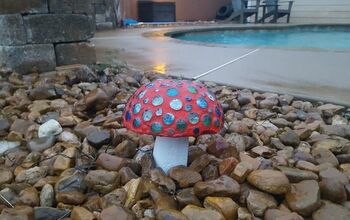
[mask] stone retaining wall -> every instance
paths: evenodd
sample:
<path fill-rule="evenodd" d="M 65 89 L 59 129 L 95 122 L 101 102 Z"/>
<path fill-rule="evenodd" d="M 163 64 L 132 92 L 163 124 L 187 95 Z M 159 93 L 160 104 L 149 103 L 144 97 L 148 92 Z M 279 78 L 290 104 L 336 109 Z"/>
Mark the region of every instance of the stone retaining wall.
<path fill-rule="evenodd" d="M 95 17 L 96 25 L 96 29 L 99 30 L 110 29 L 114 28 L 118 25 L 117 22 L 118 18 L 117 20 L 116 8 L 118 8 L 119 0 L 91 0 L 92 2 L 93 13 Z"/>
<path fill-rule="evenodd" d="M 89 0 L 0 0 L 0 69 L 11 69 L 22 74 L 34 71 L 42 72 L 54 70 L 56 66 L 82 63 L 87 64 L 96 63 L 96 57 L 94 47 L 87 41 L 94 36 L 95 24 L 93 13 L 93 6 Z"/>

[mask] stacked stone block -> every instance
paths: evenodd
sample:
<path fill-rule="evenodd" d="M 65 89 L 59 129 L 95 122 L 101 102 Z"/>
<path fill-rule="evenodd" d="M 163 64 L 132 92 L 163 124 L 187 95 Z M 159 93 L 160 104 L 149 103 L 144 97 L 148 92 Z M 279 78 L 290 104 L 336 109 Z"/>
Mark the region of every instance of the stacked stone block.
<path fill-rule="evenodd" d="M 35 71 L 42 72 L 54 70 L 56 66 L 82 63 L 83 64 L 90 64 L 96 62 L 96 56 L 93 46 L 87 41 L 94 36 L 95 22 L 92 15 L 93 10 L 91 0 L 0 0 L 0 69 L 11 69 L 23 74 Z"/>
<path fill-rule="evenodd" d="M 90 0 L 92 1 L 93 13 L 95 17 L 96 25 L 96 29 L 99 30 L 114 29 L 117 25 L 117 17 L 115 9 L 117 4 L 118 4 L 119 0 Z"/>

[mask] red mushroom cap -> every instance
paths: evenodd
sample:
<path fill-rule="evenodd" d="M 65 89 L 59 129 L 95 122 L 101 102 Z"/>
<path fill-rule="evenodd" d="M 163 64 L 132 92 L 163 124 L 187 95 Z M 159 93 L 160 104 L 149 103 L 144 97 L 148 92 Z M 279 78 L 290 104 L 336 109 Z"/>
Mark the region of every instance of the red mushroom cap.
<path fill-rule="evenodd" d="M 156 81 L 140 87 L 128 101 L 123 115 L 124 121 L 123 123 L 125 127 L 137 133 L 168 137 L 179 137 L 198 136 L 202 134 L 210 134 L 219 132 L 223 125 L 223 110 L 213 94 L 201 83 L 184 80 L 156 80 Z"/>

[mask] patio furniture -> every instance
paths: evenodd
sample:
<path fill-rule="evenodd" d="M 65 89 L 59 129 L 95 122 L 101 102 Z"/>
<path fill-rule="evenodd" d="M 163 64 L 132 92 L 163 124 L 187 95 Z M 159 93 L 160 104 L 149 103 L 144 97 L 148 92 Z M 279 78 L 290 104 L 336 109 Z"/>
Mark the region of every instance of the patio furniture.
<path fill-rule="evenodd" d="M 269 17 L 273 16 L 271 20 L 270 19 L 270 23 L 276 23 L 278 19 L 282 17 L 287 16 L 287 23 L 291 22 L 290 21 L 290 17 L 291 11 L 293 5 L 293 1 L 288 1 L 270 0 L 266 0 L 264 5 L 262 5 L 263 9 L 263 15 L 261 19 L 260 18 L 259 23 L 265 23 L 265 19 L 269 18 Z M 282 6 L 281 3 L 288 3 L 287 8 L 285 7 L 281 8 L 280 6 Z"/>
<path fill-rule="evenodd" d="M 248 1 L 250 0 L 232 0 L 233 13 L 225 20 L 227 21 L 231 21 L 237 19 L 238 19 L 241 24 L 246 23 L 248 17 L 255 15 L 255 23 L 259 22 L 258 21 L 258 15 L 260 4 L 260 0 Z M 249 5 L 250 2 L 255 3 L 255 5 Z"/>

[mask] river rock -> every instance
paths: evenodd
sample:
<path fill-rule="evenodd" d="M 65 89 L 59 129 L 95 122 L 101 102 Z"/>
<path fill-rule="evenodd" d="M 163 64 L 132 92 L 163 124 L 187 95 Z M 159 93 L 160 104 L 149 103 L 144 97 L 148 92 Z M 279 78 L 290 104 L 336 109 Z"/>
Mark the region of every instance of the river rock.
<path fill-rule="evenodd" d="M 273 170 L 256 170 L 252 172 L 251 172 L 248 177 L 247 179 L 249 183 L 261 190 L 269 193 L 278 195 L 287 193 L 289 191 L 290 185 L 289 181 L 286 175 L 279 171 Z"/>
<path fill-rule="evenodd" d="M 39 206 L 39 202 L 40 202 L 38 194 L 38 191 L 33 187 L 29 187 L 24 189 L 19 193 L 18 198 L 16 204 L 21 205 L 26 205 L 34 207 L 35 206 Z"/>
<path fill-rule="evenodd" d="M 9 188 L 5 188 L 0 191 L 0 192 L 2 196 L 12 204 L 16 204 L 17 197 L 17 193 L 13 190 Z"/>
<path fill-rule="evenodd" d="M 58 141 L 62 142 L 79 143 L 80 143 L 80 141 L 78 137 L 78 136 L 73 133 L 69 131 L 63 131 L 57 138 Z"/>
<path fill-rule="evenodd" d="M 227 158 L 232 157 L 238 158 L 238 152 L 235 146 L 232 145 L 225 140 L 222 136 L 218 135 L 213 135 L 210 139 L 207 148 L 207 152 L 219 158 L 223 159 Z"/>
<path fill-rule="evenodd" d="M 107 170 L 112 171 L 119 171 L 127 162 L 128 161 L 124 158 L 119 157 L 104 153 L 103 153 L 101 154 L 100 154 L 96 161 L 96 164 L 102 167 Z"/>
<path fill-rule="evenodd" d="M 315 149 L 320 148 L 329 150 L 335 154 L 342 154 L 347 153 L 347 152 L 349 148 L 349 141 L 345 139 L 337 139 L 333 138 L 335 139 L 328 139 L 320 140 L 313 144 L 313 148 Z"/>
<path fill-rule="evenodd" d="M 36 183 L 37 181 L 46 176 L 48 171 L 47 167 L 34 167 L 29 169 L 21 171 L 15 178 L 16 182 L 20 183 L 24 182 L 32 185 Z"/>
<path fill-rule="evenodd" d="M 98 111 L 103 109 L 107 106 L 108 106 L 109 97 L 107 95 L 102 89 L 98 88 L 91 91 L 91 92 L 78 102 L 74 104 L 74 107 L 76 111 Z"/>
<path fill-rule="evenodd" d="M 59 202 L 66 204 L 73 205 L 78 205 L 82 204 L 85 200 L 86 199 L 86 195 L 80 192 L 76 191 L 74 192 L 60 192 L 56 194 L 56 200 L 59 204 Z"/>
<path fill-rule="evenodd" d="M 295 161 L 303 160 L 314 164 L 318 164 L 316 160 L 310 153 L 302 151 L 297 150 L 294 154 L 292 159 Z"/>
<path fill-rule="evenodd" d="M 279 138 L 284 145 L 291 146 L 298 146 L 300 142 L 300 139 L 298 135 L 295 131 L 291 130 L 288 131 L 279 136 Z"/>
<path fill-rule="evenodd" d="M 154 159 L 152 155 L 152 154 L 147 153 L 143 155 L 142 155 L 140 160 L 140 164 L 142 171 L 142 176 L 149 177 L 150 174 L 149 174 L 151 170 L 155 168 L 156 166 Z"/>
<path fill-rule="evenodd" d="M 320 171 L 319 176 L 320 176 L 322 180 L 327 179 L 335 180 L 340 182 L 341 184 L 345 185 L 349 183 L 349 180 L 346 175 L 341 172 L 338 170 L 332 167 L 329 167 L 325 169 Z"/>
<path fill-rule="evenodd" d="M 332 125 L 347 125 L 348 123 L 348 119 L 339 115 L 334 115 L 332 118 Z"/>
<path fill-rule="evenodd" d="M 312 150 L 312 155 L 316 160 L 319 164 L 326 163 L 330 163 L 334 165 L 334 166 L 338 166 L 339 164 L 338 160 L 337 159 L 334 154 L 330 151 L 326 149 L 321 148 L 317 148 Z"/>
<path fill-rule="evenodd" d="M 234 121 L 229 125 L 228 130 L 228 132 L 231 133 L 246 134 L 250 132 L 250 129 L 249 128 L 244 122 L 240 121 Z"/>
<path fill-rule="evenodd" d="M 177 204 L 175 200 L 170 196 L 160 190 L 156 188 L 151 188 L 149 191 L 149 193 L 152 199 L 155 204 L 155 210 L 158 211 L 162 209 L 177 209 Z"/>
<path fill-rule="evenodd" d="M 56 138 L 55 136 L 47 136 L 45 137 L 39 138 L 35 138 L 29 141 L 28 140 L 27 146 L 30 151 L 35 152 L 41 152 L 53 146 L 55 142 Z"/>
<path fill-rule="evenodd" d="M 45 184 L 40 193 L 40 206 L 43 207 L 51 207 L 53 206 L 55 201 L 54 190 L 51 184 Z"/>
<path fill-rule="evenodd" d="M 121 184 L 124 185 L 131 180 L 134 179 L 138 178 L 138 177 L 130 167 L 122 167 L 119 171 Z M 173 184 L 175 185 L 174 182 Z"/>
<path fill-rule="evenodd" d="M 278 209 L 267 209 L 264 215 L 264 220 L 304 220 L 304 218 L 296 213 L 294 212 L 292 213 L 287 211 L 283 211 Z"/>
<path fill-rule="evenodd" d="M 333 135 L 341 137 L 347 137 L 348 135 L 349 129 L 349 125 L 321 125 L 320 130 L 321 133 L 324 134 L 331 136 Z"/>
<path fill-rule="evenodd" d="M 350 163 L 350 154 L 340 154 L 342 155 L 337 155 L 336 158 L 338 159 L 339 163 L 343 164 L 344 163 Z"/>
<path fill-rule="evenodd" d="M 171 192 L 175 192 L 176 188 L 176 186 L 173 180 L 167 176 L 165 174 L 161 169 L 154 169 L 150 171 L 151 179 L 151 180 L 161 186 L 165 187 Z M 121 171 L 123 169 L 122 167 Z"/>
<path fill-rule="evenodd" d="M 184 188 L 186 189 L 181 189 L 177 191 L 176 199 L 178 203 L 180 208 L 182 208 L 186 206 L 191 204 L 197 206 L 201 206 L 201 203 L 194 193 L 194 192 L 193 188 Z"/>
<path fill-rule="evenodd" d="M 192 163 L 195 159 L 202 155 L 206 154 L 206 152 L 204 150 L 197 146 L 189 146 L 188 159 L 188 163 Z M 208 135 L 202 135 L 197 138 L 200 139 L 200 137 L 205 137 Z"/>
<path fill-rule="evenodd" d="M 156 213 L 156 217 L 157 219 L 168 220 L 189 220 L 182 212 L 172 209 L 162 209 Z"/>
<path fill-rule="evenodd" d="M 268 97 L 265 99 L 260 101 L 259 103 L 259 107 L 261 108 L 268 109 L 272 109 L 274 106 L 278 104 L 278 101 L 277 97 Z"/>
<path fill-rule="evenodd" d="M 202 198 L 209 196 L 228 197 L 235 197 L 239 196 L 240 192 L 240 186 L 235 180 L 230 177 L 223 175 L 217 179 L 209 181 L 201 182 L 197 182 L 194 187 L 194 192 L 197 197 Z"/>
<path fill-rule="evenodd" d="M 10 132 L 11 131 L 24 135 L 25 135 L 29 127 L 34 124 L 32 121 L 20 119 L 15 119 L 10 128 Z"/>
<path fill-rule="evenodd" d="M 283 118 L 272 118 L 274 119 L 270 119 L 270 122 L 280 128 L 289 127 L 293 127 L 293 123 L 292 123 L 287 120 Z"/>
<path fill-rule="evenodd" d="M 82 207 L 75 206 L 72 211 L 70 216 L 72 220 L 94 220 L 95 218 L 93 214 L 86 209 Z"/>
<path fill-rule="evenodd" d="M 211 209 L 202 208 L 197 206 L 191 205 L 187 205 L 181 212 L 190 220 L 225 220 L 225 217 L 220 213 Z"/>
<path fill-rule="evenodd" d="M 86 188 L 86 185 L 84 179 L 84 175 L 77 173 L 73 173 L 75 174 L 65 176 L 60 178 L 55 185 L 55 192 L 73 192 L 77 191 L 80 192 L 84 192 Z"/>
<path fill-rule="evenodd" d="M 52 119 L 51 119 L 40 126 L 38 132 L 38 137 L 40 138 L 44 137 L 53 136 L 60 134 L 63 130 L 60 124 L 56 120 Z"/>
<path fill-rule="evenodd" d="M 213 164 L 209 164 L 207 167 L 202 170 L 201 174 L 204 181 L 207 181 L 216 179 L 220 176 L 219 174 L 219 170 L 217 165 Z"/>
<path fill-rule="evenodd" d="M 84 203 L 83 207 L 89 211 L 92 212 L 98 211 L 104 208 L 104 206 L 102 206 L 102 198 L 98 195 L 94 195 L 89 197 L 88 197 L 86 202 Z"/>
<path fill-rule="evenodd" d="M 253 168 L 251 164 L 247 162 L 240 162 L 234 169 L 230 176 L 235 179 L 238 183 L 243 183 L 251 172 L 253 171 Z"/>
<path fill-rule="evenodd" d="M 300 160 L 296 163 L 295 167 L 300 169 L 310 171 L 316 173 L 320 172 L 319 171 L 319 168 L 315 165 L 314 164 L 303 160 Z"/>
<path fill-rule="evenodd" d="M 349 177 L 350 180 L 350 163 L 345 163 L 347 164 L 342 164 L 338 167 L 340 168 L 339 170 L 348 177 Z"/>
<path fill-rule="evenodd" d="M 247 208 L 241 207 L 239 208 L 238 209 L 238 219 L 241 220 L 252 220 L 254 219 L 252 214 L 249 212 Z"/>
<path fill-rule="evenodd" d="M 57 96 L 55 88 L 51 87 L 36 87 L 38 88 L 31 89 L 29 92 L 29 98 L 32 100 L 42 100 L 55 98 Z"/>
<path fill-rule="evenodd" d="M 10 123 L 8 119 L 4 118 L 0 118 L 0 136 L 4 136 L 7 135 L 8 132 L 10 128 Z"/>
<path fill-rule="evenodd" d="M 204 154 L 202 155 L 197 158 L 191 163 L 189 167 L 194 171 L 199 172 L 201 172 L 211 161 L 211 159 L 209 155 L 208 154 Z"/>
<path fill-rule="evenodd" d="M 133 179 L 131 180 L 123 187 L 127 193 L 127 199 L 126 197 L 125 207 L 130 208 L 139 200 L 141 199 L 143 192 L 144 189 L 142 177 L 137 179 Z"/>
<path fill-rule="evenodd" d="M 0 219 L 7 220 L 29 220 L 33 220 L 34 218 L 34 212 L 32 207 L 26 206 L 17 206 L 13 208 L 4 208 L 1 213 L 0 218 Z"/>
<path fill-rule="evenodd" d="M 55 162 L 54 160 L 53 168 L 54 172 L 59 173 L 72 167 L 74 167 L 73 166 L 75 162 L 75 158 L 77 151 L 78 150 L 74 147 L 70 147 L 66 149 L 56 158 Z"/>
<path fill-rule="evenodd" d="M 52 119 L 57 121 L 59 120 L 60 114 L 57 112 L 48 112 L 43 115 L 41 115 L 35 119 L 36 122 L 40 124 L 43 124 Z M 36 113 L 31 113 L 35 116 L 36 118 L 35 114 Z"/>
<path fill-rule="evenodd" d="M 117 216 L 118 218 L 118 220 L 134 220 L 136 219 L 132 213 L 126 209 L 121 206 L 118 206 L 114 205 L 102 210 L 100 217 L 101 220 L 115 220 Z"/>
<path fill-rule="evenodd" d="M 325 179 L 324 179 L 319 183 L 321 190 L 321 195 L 323 199 L 326 199 L 335 203 L 337 203 L 341 204 L 347 200 L 347 196 L 345 188 L 343 184 L 339 181 L 335 179 L 331 179 L 327 178 Z"/>
<path fill-rule="evenodd" d="M 9 170 L 0 170 L 0 186 L 3 186 L 1 185 L 11 183 L 14 177 L 13 173 Z"/>
<path fill-rule="evenodd" d="M 291 189 L 286 195 L 286 201 L 290 209 L 305 217 L 309 216 L 316 210 L 321 206 L 320 195 L 320 189 L 318 184 L 317 181 L 313 180 L 305 180 L 295 184 L 292 184 Z"/>
<path fill-rule="evenodd" d="M 137 148 L 137 144 L 129 140 L 125 140 L 118 144 L 117 146 L 114 150 L 115 154 L 120 157 L 127 158 L 131 158 L 136 154 Z"/>
<path fill-rule="evenodd" d="M 228 158 L 227 158 L 219 162 L 219 174 L 222 175 L 230 175 L 231 173 L 235 168 L 239 162 L 236 158 L 232 157 Z"/>
<path fill-rule="evenodd" d="M 238 95 L 237 100 L 241 106 L 245 105 L 249 103 L 255 104 L 255 99 L 251 92 L 252 91 L 247 90 L 243 90 L 238 93 Z"/>
<path fill-rule="evenodd" d="M 93 131 L 89 133 L 88 133 L 87 137 L 86 137 L 89 143 L 90 144 L 95 147 L 98 148 L 99 148 L 104 145 L 109 143 L 111 140 L 111 133 L 107 130 L 95 130 L 97 131 Z"/>
<path fill-rule="evenodd" d="M 18 141 L 11 141 L 1 140 L 0 143 L 0 154 L 3 154 L 5 152 L 18 147 L 22 144 Z"/>
<path fill-rule="evenodd" d="M 246 162 L 252 165 L 253 170 L 257 170 L 260 166 L 261 165 L 261 161 L 257 158 L 254 158 L 245 153 L 241 152 L 240 152 L 239 156 L 240 162 Z"/>
<path fill-rule="evenodd" d="M 281 166 L 276 167 L 285 174 L 288 178 L 290 182 L 295 183 L 299 182 L 303 180 L 318 180 L 318 175 L 310 171 L 301 170 L 296 168 L 287 167 Z"/>
<path fill-rule="evenodd" d="M 239 207 L 231 198 L 227 197 L 206 197 L 203 204 L 205 208 L 214 210 L 221 213 L 226 219 L 236 219 L 237 217 L 237 212 Z"/>
<path fill-rule="evenodd" d="M 35 207 L 34 210 L 35 220 L 55 220 L 70 215 L 70 210 L 65 209 L 61 209 L 48 207 Z"/>
<path fill-rule="evenodd" d="M 343 106 L 331 104 L 323 104 L 325 105 L 318 106 L 317 109 L 323 111 L 327 111 L 333 113 L 333 114 L 336 113 L 343 111 L 346 108 Z"/>
<path fill-rule="evenodd" d="M 249 190 L 249 194 L 247 198 L 247 206 L 250 212 L 251 212 L 255 215 L 254 216 L 262 217 L 263 216 L 265 211 L 270 208 L 276 208 L 278 204 L 274 197 L 266 193 L 261 192 L 256 190 Z"/>
<path fill-rule="evenodd" d="M 279 150 L 283 150 L 286 146 L 279 140 L 281 139 L 275 138 L 271 138 L 271 142 L 270 145 L 275 148 Z"/>
<path fill-rule="evenodd" d="M 183 166 L 177 166 L 172 168 L 169 171 L 169 176 L 177 182 L 180 188 L 186 188 L 192 186 L 196 183 L 203 180 L 200 174 L 190 168 Z"/>
<path fill-rule="evenodd" d="M 127 192 L 122 188 L 118 188 L 109 193 L 105 195 L 100 199 L 98 199 L 98 208 L 100 207 L 103 209 L 108 207 L 112 205 L 124 205 L 127 197 Z"/>
<path fill-rule="evenodd" d="M 84 121 L 78 124 L 74 127 L 74 130 L 77 134 L 78 135 L 82 138 L 84 138 L 91 132 L 101 130 L 98 127 L 91 125 L 91 123 L 87 121 Z"/>
<path fill-rule="evenodd" d="M 329 202 L 324 201 L 322 207 L 321 207 L 316 211 L 313 213 L 312 218 L 315 220 L 328 220 L 333 219 L 342 220 L 346 220 L 350 219 L 350 210 L 342 206 Z"/>
<path fill-rule="evenodd" d="M 112 171 L 100 170 L 92 170 L 86 175 L 84 179 L 87 186 L 91 189 L 95 191 L 100 193 L 105 194 L 110 192 L 116 188 L 119 187 L 120 183 L 120 175 L 116 172 Z"/>

